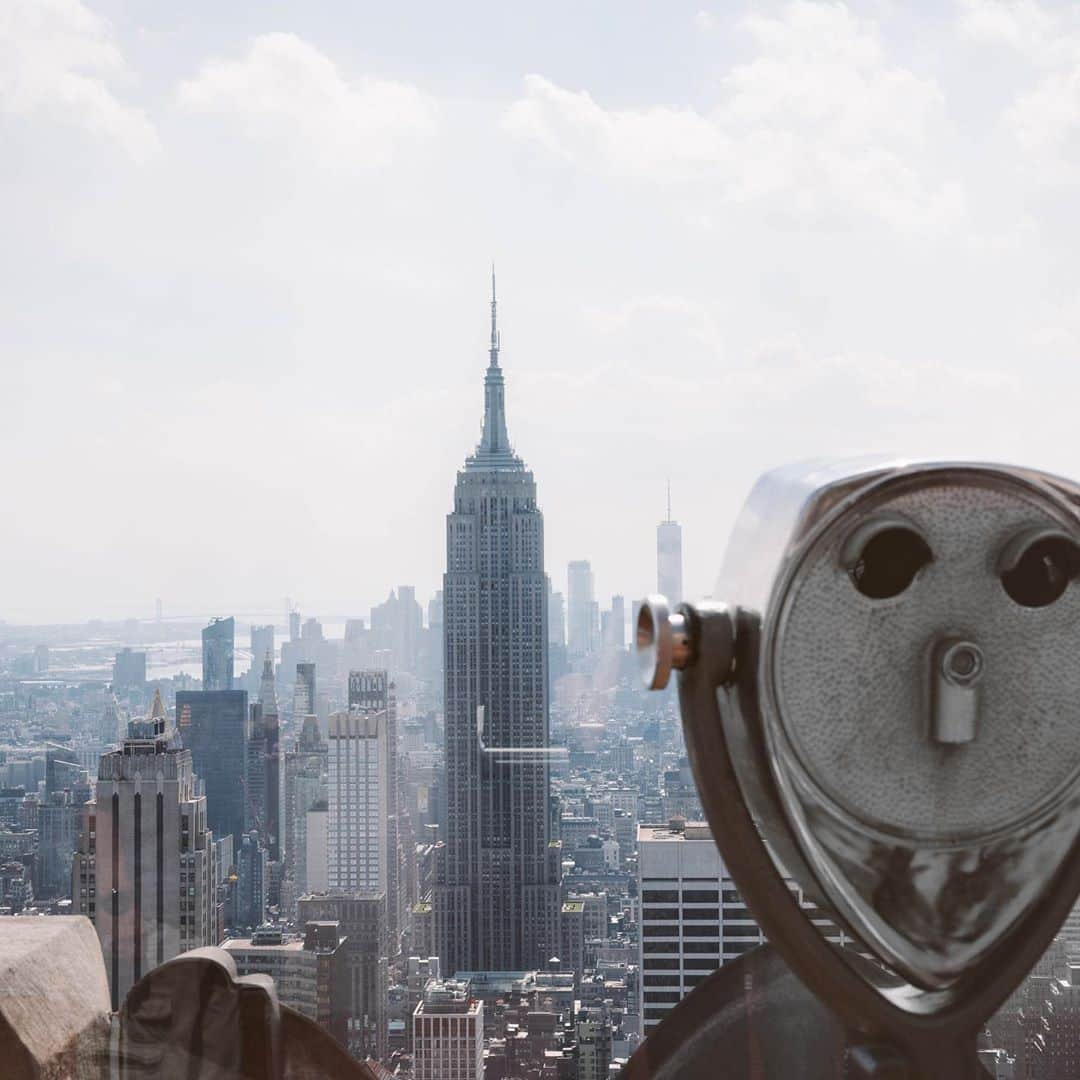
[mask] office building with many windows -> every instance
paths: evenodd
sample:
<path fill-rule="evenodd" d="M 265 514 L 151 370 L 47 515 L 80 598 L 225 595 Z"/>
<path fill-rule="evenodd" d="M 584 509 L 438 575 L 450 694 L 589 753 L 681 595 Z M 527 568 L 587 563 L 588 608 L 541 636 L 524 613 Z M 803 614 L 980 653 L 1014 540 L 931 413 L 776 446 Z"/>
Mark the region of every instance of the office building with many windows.
<path fill-rule="evenodd" d="M 170 729 L 159 693 L 156 689 L 149 717 L 131 722 L 123 748 L 101 756 L 95 799 L 83 808 L 81 833 L 72 868 L 74 910 L 93 921 L 102 945 L 114 1009 L 118 1008 L 131 986 L 153 967 L 185 951 L 216 943 L 215 884 L 205 797 L 196 794 L 196 780 L 190 751 L 181 747 Z"/>
<path fill-rule="evenodd" d="M 638 829 L 638 876 L 640 907 L 640 959 L 643 1031 L 647 1035 L 685 995 L 717 968 L 764 942 L 764 936 L 743 900 L 716 847 L 707 824 L 675 820 L 668 826 L 640 825 Z M 850 945 L 850 940 L 824 914 L 812 917 L 821 932 L 837 943 Z M 788 884 L 805 908 L 814 909 L 793 880 Z"/>
<path fill-rule="evenodd" d="M 443 970 L 521 970 L 545 964 L 558 948 L 560 848 L 552 846 L 549 809 L 547 583 L 544 570 L 544 532 L 533 476 L 509 444 L 493 282 L 490 357 L 484 384 L 484 417 L 480 443 L 457 475 L 452 512 L 447 517 L 447 568 L 444 578 L 446 833 L 434 894 L 437 943 Z"/>

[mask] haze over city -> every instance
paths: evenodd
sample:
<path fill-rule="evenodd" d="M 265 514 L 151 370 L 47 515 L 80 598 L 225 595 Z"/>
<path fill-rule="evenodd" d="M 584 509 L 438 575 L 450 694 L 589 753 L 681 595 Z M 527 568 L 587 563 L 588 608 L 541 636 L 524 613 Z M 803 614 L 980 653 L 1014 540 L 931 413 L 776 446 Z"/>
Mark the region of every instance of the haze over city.
<path fill-rule="evenodd" d="M 431 596 L 442 572 L 442 521 L 456 466 L 476 440 L 490 262 L 497 263 L 511 434 L 537 474 L 546 517 L 547 561 L 557 584 L 569 559 L 592 559 L 599 595 L 645 593 L 667 476 L 685 533 L 687 595 L 709 592 L 732 516 L 758 472 L 791 459 L 865 450 L 1022 460 L 1072 474 L 1080 463 L 1069 439 L 1078 319 L 1075 200 L 1080 16 L 1067 5 L 961 3 L 918 9 L 892 4 L 668 5 L 558 4 L 530 13 L 491 4 L 394 8 L 368 5 L 37 3 L 9 0 L 0 24 L 3 235 L 0 300 L 7 508 L 2 619 L 22 623 L 150 615 L 159 596 L 167 613 L 279 609 L 290 595 L 307 611 L 364 612 L 402 581 Z"/>

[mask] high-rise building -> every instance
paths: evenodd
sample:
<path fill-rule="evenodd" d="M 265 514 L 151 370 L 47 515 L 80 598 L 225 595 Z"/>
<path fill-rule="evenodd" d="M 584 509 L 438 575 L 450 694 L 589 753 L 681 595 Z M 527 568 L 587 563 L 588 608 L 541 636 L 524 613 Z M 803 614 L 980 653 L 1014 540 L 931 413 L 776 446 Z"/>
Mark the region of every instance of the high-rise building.
<path fill-rule="evenodd" d="M 130 647 L 125 647 L 115 655 L 113 674 L 113 690 L 130 689 L 143 689 L 146 684 L 146 653 L 133 651 Z"/>
<path fill-rule="evenodd" d="M 329 721 L 328 786 L 328 885 L 331 890 L 359 890 L 385 892 L 386 873 L 387 763 L 387 722 L 385 712 L 351 710 L 332 713 Z"/>
<path fill-rule="evenodd" d="M 309 892 L 319 892 L 327 890 L 330 861 L 329 836 L 329 803 L 324 799 L 313 802 L 306 812 L 306 826 L 304 836 L 304 857 L 306 865 L 305 883 Z"/>
<path fill-rule="evenodd" d="M 235 893 L 235 925 L 239 927 L 257 927 L 265 920 L 268 898 L 268 883 L 267 854 L 258 831 L 253 829 L 242 837 L 236 852 L 237 879 Z"/>
<path fill-rule="evenodd" d="M 493 280 L 489 364 L 485 378 L 485 410 L 480 442 L 457 476 L 452 513 L 447 516 L 447 569 L 444 576 L 446 836 L 434 892 L 437 944 L 443 970 L 522 970 L 542 965 L 558 949 L 559 850 L 551 844 L 549 814 L 547 605 L 542 514 L 537 506 L 535 479 L 510 446 L 507 431 Z"/>
<path fill-rule="evenodd" d="M 417 1006 L 412 1018 L 414 1062 L 415 1080 L 484 1080 L 483 1045 L 483 1002 L 469 998 L 469 982 L 441 981 L 432 979 L 424 990 L 423 999 Z"/>
<path fill-rule="evenodd" d="M 566 646 L 566 616 L 564 596 L 561 592 L 552 591 L 549 578 L 548 585 L 548 636 L 549 644 L 555 646 Z"/>
<path fill-rule="evenodd" d="M 308 854 L 307 833 L 308 813 L 316 804 L 327 805 L 327 742 L 322 739 L 315 716 L 309 715 L 304 718 L 299 738 L 293 749 L 285 754 L 285 880 L 291 883 L 293 897 L 316 890 L 317 884 L 309 883 L 307 874 Z"/>
<path fill-rule="evenodd" d="M 568 650 L 571 657 L 580 658 L 590 655 L 596 650 L 598 633 L 597 618 L 598 609 L 594 596 L 594 585 L 592 569 L 588 560 L 573 560 L 568 565 Z"/>
<path fill-rule="evenodd" d="M 236 849 L 245 830 L 247 815 L 244 779 L 247 765 L 248 707 L 246 690 L 220 690 L 216 691 L 179 691 L 176 695 L 177 729 L 183 746 L 190 750 L 195 773 L 202 783 L 206 798 L 209 827 L 215 836 L 232 835 Z"/>
<path fill-rule="evenodd" d="M 347 1045 L 352 1053 L 362 1058 L 369 1055 L 379 1059 L 386 1057 L 386 1006 L 387 968 L 385 958 L 385 895 L 378 893 L 333 890 L 323 893 L 305 895 L 298 900 L 298 919 L 300 926 L 315 921 L 337 921 L 344 941 L 348 983 Z"/>
<path fill-rule="evenodd" d="M 316 664 L 312 662 L 298 662 L 296 666 L 296 677 L 294 685 L 293 708 L 294 723 L 301 723 L 304 716 L 316 714 Z"/>
<path fill-rule="evenodd" d="M 245 685 L 250 695 L 258 698 L 260 690 L 264 661 L 268 651 L 272 659 L 274 655 L 275 643 L 275 631 L 272 623 L 262 625 L 252 625 L 250 629 L 250 638 L 252 659 Z"/>
<path fill-rule="evenodd" d="M 233 617 L 223 618 L 215 618 L 202 630 L 203 672 L 203 689 L 207 691 L 228 691 L 233 689 L 234 659 L 235 621 Z"/>
<path fill-rule="evenodd" d="M 672 519 L 671 512 L 670 483 L 668 487 L 667 518 L 657 526 L 657 590 L 673 605 L 683 601 L 682 536 L 681 524 Z"/>
<path fill-rule="evenodd" d="M 380 780 L 385 786 L 385 878 L 378 888 L 385 890 L 387 898 L 387 921 L 392 955 L 397 953 L 396 946 L 404 921 L 404 905 L 405 899 L 403 855 L 401 842 L 402 808 L 400 800 L 396 696 L 395 687 L 386 670 L 350 671 L 348 681 L 348 704 L 350 712 L 382 713 L 385 730 L 385 758 Z"/>
<path fill-rule="evenodd" d="M 766 941 L 743 900 L 716 846 L 707 824 L 674 819 L 668 827 L 645 825 L 638 826 L 638 877 L 641 908 L 641 982 L 643 1034 L 649 1034 L 679 1001 L 718 967 Z M 794 880 L 789 885 L 821 933 L 837 944 L 851 944 L 851 939 L 807 900 Z"/>
<path fill-rule="evenodd" d="M 402 585 L 391 591 L 386 601 L 371 609 L 371 629 L 376 649 L 389 650 L 393 668 L 398 671 L 404 671 L 414 674 L 418 672 L 417 660 L 420 646 L 423 622 L 423 610 L 416 600 L 414 587 Z"/>
<path fill-rule="evenodd" d="M 259 691 L 260 719 L 263 748 L 262 769 L 265 795 L 263 807 L 264 811 L 261 833 L 270 861 L 277 862 L 281 860 L 280 781 L 280 730 L 276 695 L 272 645 L 267 648 L 264 656 Z"/>
<path fill-rule="evenodd" d="M 197 795 L 191 751 L 179 747 L 159 695 L 156 689 L 149 717 L 131 722 L 123 748 L 101 756 L 95 799 L 83 808 L 81 836 L 72 871 L 74 908 L 95 923 L 104 956 L 115 1010 L 131 986 L 153 967 L 185 951 L 215 943 L 214 909 L 215 885 L 205 797 Z"/>
<path fill-rule="evenodd" d="M 71 870 L 73 855 L 76 845 L 81 807 L 75 804 L 71 790 L 55 790 L 46 794 L 45 800 L 38 805 L 38 847 L 36 896 L 41 899 L 65 898 L 69 896 L 72 883 Z"/>
<path fill-rule="evenodd" d="M 602 620 L 602 642 L 606 647 L 625 648 L 626 641 L 625 621 L 626 617 L 624 597 L 615 594 L 612 598 L 612 605 L 610 610 L 603 613 Z"/>
<path fill-rule="evenodd" d="M 221 944 L 236 963 L 238 975 L 267 974 L 275 981 L 279 1001 L 318 1022 L 344 1043 L 345 1037 L 347 974 L 345 963 L 345 948 L 337 922 L 311 922 L 304 927 L 302 936 L 286 936 L 280 927 L 263 927 L 258 929 L 248 938 L 233 938 Z"/>
<path fill-rule="evenodd" d="M 245 834 L 254 831 L 265 841 L 267 788 L 267 771 L 266 767 L 267 741 L 260 703 L 254 703 L 249 706 L 249 723 L 246 744 L 245 770 L 243 778 L 245 805 Z"/>

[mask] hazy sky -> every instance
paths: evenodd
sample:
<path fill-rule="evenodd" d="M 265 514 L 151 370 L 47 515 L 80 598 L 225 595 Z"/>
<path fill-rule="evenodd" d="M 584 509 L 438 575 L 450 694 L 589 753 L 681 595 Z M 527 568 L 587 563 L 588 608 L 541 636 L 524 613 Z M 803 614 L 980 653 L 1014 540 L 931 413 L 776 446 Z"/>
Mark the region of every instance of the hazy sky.
<path fill-rule="evenodd" d="M 294 597 L 305 612 L 364 613 L 396 583 L 414 583 L 424 598 L 439 585 L 454 474 L 480 433 L 490 261 L 497 262 L 510 436 L 537 476 L 551 577 L 563 589 L 568 558 L 592 560 L 601 600 L 655 587 L 655 530 L 670 472 L 675 514 L 684 524 L 687 595 L 709 591 L 731 522 L 750 484 L 764 468 L 804 457 L 872 451 L 1011 459 L 1079 476 L 1080 11 L 1031 3 L 734 5 L 689 3 L 163 3 L 0 0 L 0 619 L 35 621 L 153 613 L 253 610 Z"/>

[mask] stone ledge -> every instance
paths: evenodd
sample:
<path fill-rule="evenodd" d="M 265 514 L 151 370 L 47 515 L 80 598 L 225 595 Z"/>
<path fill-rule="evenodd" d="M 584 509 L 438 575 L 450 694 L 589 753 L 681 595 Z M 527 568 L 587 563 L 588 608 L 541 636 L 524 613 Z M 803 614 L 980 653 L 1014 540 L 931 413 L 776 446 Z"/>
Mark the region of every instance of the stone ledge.
<path fill-rule="evenodd" d="M 98 938 L 92 924 L 82 916 L 12 917 L 0 919 L 0 1057 L 3 1075 L 10 1078 L 97 1077 L 108 1050 L 110 996 Z"/>

